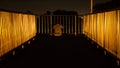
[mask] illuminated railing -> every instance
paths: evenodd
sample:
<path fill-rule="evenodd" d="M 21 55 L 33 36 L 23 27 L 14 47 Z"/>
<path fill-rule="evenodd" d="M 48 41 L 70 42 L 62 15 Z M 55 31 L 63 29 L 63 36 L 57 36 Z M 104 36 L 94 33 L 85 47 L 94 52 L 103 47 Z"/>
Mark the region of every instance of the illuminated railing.
<path fill-rule="evenodd" d="M 19 46 L 23 43 L 27 41 L 36 35 L 36 25 L 35 16 L 33 15 L 24 14 L 16 13 L 12 13 L 8 12 L 0 11 L 0 57 L 2 56 L 13 49 Z"/>
<path fill-rule="evenodd" d="M 100 13 L 87 15 L 83 16 L 83 24 L 82 33 L 90 38 L 94 41 L 97 42 L 100 46 L 104 48 L 111 53 L 116 56 L 120 59 L 120 10 L 115 10 L 117 11 L 112 11 Z"/>
<path fill-rule="evenodd" d="M 53 25 L 57 22 L 59 22 L 62 26 L 63 24 L 63 34 L 72 34 L 79 35 L 81 32 L 80 27 L 81 29 L 80 25 L 81 27 L 81 22 L 80 24 L 81 19 L 80 18 L 81 16 L 67 15 L 42 15 L 44 16 L 40 16 L 36 17 L 38 18 L 37 22 L 38 20 L 38 33 L 43 34 L 53 34 Z"/>

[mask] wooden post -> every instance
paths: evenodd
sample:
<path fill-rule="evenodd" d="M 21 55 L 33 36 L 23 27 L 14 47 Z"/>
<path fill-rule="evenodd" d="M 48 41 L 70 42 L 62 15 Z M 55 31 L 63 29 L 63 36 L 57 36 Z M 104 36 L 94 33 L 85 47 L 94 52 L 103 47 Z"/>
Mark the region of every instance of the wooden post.
<path fill-rule="evenodd" d="M 93 13 L 93 0 L 91 0 L 90 5 L 90 13 Z"/>

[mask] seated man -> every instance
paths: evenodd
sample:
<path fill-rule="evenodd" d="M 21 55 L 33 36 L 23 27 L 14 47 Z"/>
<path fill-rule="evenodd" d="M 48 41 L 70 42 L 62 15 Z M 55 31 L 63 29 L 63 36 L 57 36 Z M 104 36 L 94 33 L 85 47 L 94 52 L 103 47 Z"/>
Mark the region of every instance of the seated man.
<path fill-rule="evenodd" d="M 63 26 L 57 22 L 53 27 L 54 31 L 54 36 L 61 36 L 62 34 L 62 32 Z"/>

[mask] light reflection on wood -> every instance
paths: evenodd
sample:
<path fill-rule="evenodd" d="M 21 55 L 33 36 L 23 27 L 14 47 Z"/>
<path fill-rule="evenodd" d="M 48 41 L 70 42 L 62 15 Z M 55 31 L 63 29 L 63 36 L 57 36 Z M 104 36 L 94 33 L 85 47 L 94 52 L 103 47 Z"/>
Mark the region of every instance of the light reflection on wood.
<path fill-rule="evenodd" d="M 82 32 L 83 31 L 82 33 L 86 35 L 86 36 L 90 38 L 96 42 L 102 47 L 108 51 L 112 54 L 116 56 L 118 56 L 119 60 L 120 58 L 120 42 L 119 44 L 120 38 L 120 29 L 119 31 L 120 27 L 120 19 L 119 21 L 120 17 L 120 10 L 118 11 L 112 11 L 101 13 L 93 14 L 89 15 L 85 15 L 83 18 L 84 22 L 83 23 L 83 28 Z"/>
<path fill-rule="evenodd" d="M 17 13 L 13 13 L 0 11 L 0 57 L 2 56 L 13 49 L 19 46 L 23 43 L 27 41 L 36 35 L 36 26 L 35 17 L 34 15 L 30 15 Z M 15 51 L 13 51 L 13 56 L 15 53 Z"/>

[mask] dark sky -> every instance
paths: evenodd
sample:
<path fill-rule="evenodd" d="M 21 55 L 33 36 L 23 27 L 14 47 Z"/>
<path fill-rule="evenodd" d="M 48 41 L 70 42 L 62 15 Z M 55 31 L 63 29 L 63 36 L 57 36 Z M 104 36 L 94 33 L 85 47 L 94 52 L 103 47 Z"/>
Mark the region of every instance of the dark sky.
<path fill-rule="evenodd" d="M 37 14 L 41 14 L 46 12 L 48 10 L 53 11 L 58 9 L 72 11 L 72 10 L 76 11 L 80 14 L 85 14 L 90 12 L 89 10 L 90 4 L 90 0 L 0 0 L 0 8 L 11 10 L 20 11 L 25 11 L 29 10 Z M 108 1 L 111 1 L 109 0 L 94 0 L 94 4 L 100 3 L 104 3 Z"/>

